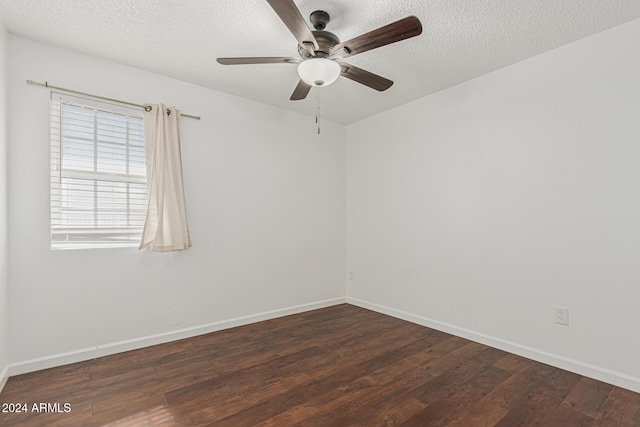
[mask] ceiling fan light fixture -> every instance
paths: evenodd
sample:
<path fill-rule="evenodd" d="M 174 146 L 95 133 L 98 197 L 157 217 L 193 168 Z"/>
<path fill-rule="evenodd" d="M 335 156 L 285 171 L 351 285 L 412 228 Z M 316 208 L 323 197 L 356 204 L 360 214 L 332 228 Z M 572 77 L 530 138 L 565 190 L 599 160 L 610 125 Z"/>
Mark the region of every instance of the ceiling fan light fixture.
<path fill-rule="evenodd" d="M 298 73 L 301 79 L 306 83 L 312 86 L 327 86 L 335 82 L 340 75 L 341 71 L 340 65 L 335 61 L 325 58 L 312 58 L 301 62 L 298 66 Z"/>

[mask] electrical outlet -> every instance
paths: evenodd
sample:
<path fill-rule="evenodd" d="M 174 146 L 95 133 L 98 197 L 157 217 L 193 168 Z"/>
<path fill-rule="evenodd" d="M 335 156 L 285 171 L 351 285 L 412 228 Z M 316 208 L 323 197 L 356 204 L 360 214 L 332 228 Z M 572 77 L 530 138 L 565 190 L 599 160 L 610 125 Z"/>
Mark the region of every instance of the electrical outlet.
<path fill-rule="evenodd" d="M 351 281 L 355 280 L 354 277 L 354 273 L 353 271 L 349 271 L 348 274 L 348 280 L 352 280 Z"/>
<path fill-rule="evenodd" d="M 557 306 L 556 308 L 555 306 L 555 323 L 568 326 L 569 324 L 569 315 L 568 308 L 566 307 L 561 307 Z"/>

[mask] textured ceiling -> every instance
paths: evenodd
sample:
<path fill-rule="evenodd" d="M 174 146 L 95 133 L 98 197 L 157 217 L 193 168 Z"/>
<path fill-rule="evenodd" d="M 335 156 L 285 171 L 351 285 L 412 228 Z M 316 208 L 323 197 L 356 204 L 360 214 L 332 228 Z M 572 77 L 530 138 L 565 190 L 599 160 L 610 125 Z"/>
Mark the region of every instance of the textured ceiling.
<path fill-rule="evenodd" d="M 344 41 L 409 15 L 416 15 L 423 23 L 423 35 L 349 58 L 348 62 L 393 80 L 395 84 L 385 92 L 378 92 L 343 78 L 327 88 L 314 88 L 306 100 L 293 102 L 288 99 L 298 81 L 296 66 L 287 64 L 224 66 L 214 61 L 217 57 L 240 56 L 297 56 L 297 42 L 265 0 L 121 0 L 99 1 L 75 0 L 0 0 L 0 18 L 11 33 L 112 60 L 228 93 L 311 115 L 315 113 L 316 94 L 320 100 L 321 118 L 348 124 L 584 37 L 640 17 L 640 0 L 414 0 L 400 1 L 378 0 L 341 1 L 335 0 L 295 0 L 304 17 L 318 9 L 326 10 L 333 18 L 327 28 Z"/>

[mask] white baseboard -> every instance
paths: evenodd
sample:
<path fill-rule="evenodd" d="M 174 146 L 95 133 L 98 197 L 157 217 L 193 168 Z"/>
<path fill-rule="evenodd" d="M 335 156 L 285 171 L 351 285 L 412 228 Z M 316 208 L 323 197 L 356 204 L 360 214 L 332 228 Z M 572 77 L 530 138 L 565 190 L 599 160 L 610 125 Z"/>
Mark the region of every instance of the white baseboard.
<path fill-rule="evenodd" d="M 399 310 L 354 298 L 347 297 L 347 303 L 411 322 L 477 342 L 527 358 L 604 382 L 640 393 L 640 379 L 629 375 L 579 361 L 498 338 L 474 331 Z"/>
<path fill-rule="evenodd" d="M 4 367 L 0 373 L 0 393 L 2 392 L 3 388 L 8 380 L 9 378 L 9 366 L 4 366 Z"/>
<path fill-rule="evenodd" d="M 2 381 L 8 379 L 8 375 L 16 375 L 88 360 L 109 355 L 173 341 L 258 322 L 340 304 L 346 303 L 346 298 L 343 297 L 290 307 L 221 321 L 189 328 L 112 343 L 28 360 L 11 364 L 4 369 L 0 378 L 0 385 L 4 385 Z"/>

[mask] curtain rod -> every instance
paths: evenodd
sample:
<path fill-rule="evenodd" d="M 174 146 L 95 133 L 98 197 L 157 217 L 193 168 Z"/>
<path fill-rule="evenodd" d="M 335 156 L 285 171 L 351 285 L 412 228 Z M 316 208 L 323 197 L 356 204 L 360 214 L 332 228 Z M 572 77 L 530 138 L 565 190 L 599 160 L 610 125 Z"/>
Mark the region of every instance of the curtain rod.
<path fill-rule="evenodd" d="M 147 109 L 149 105 L 134 103 L 117 99 L 100 96 L 78 91 L 66 88 L 55 86 L 49 84 L 45 81 L 44 83 L 27 80 L 26 83 L 63 91 L 92 97 L 114 102 L 125 104 L 142 108 L 148 111 Z M 193 115 L 181 113 L 181 116 L 187 117 L 199 120 L 202 117 Z"/>

